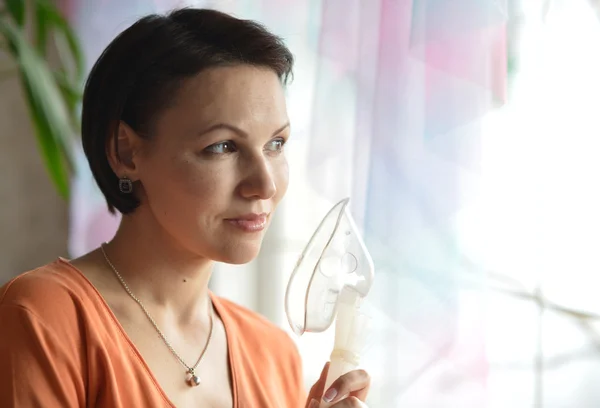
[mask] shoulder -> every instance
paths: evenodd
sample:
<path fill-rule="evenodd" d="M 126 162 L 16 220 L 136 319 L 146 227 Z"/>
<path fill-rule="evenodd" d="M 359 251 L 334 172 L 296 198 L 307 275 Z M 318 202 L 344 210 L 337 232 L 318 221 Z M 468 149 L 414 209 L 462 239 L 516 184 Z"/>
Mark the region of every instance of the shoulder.
<path fill-rule="evenodd" d="M 65 261 L 60 259 L 56 261 L 19 275 L 0 287 L 0 309 L 5 311 L 16 310 L 25 311 L 29 314 L 43 320 L 47 324 L 64 324 L 70 314 L 77 313 L 77 309 L 84 307 L 83 300 L 89 291 L 85 283 L 85 278 L 76 271 Z"/>
<path fill-rule="evenodd" d="M 37 406 L 85 406 L 85 353 L 80 324 L 78 316 L 84 308 L 76 306 L 82 303 L 76 299 L 81 291 L 77 277 L 61 260 L 17 276 L 0 288 L 0 326 L 2 331 L 0 341 L 0 405 Z"/>

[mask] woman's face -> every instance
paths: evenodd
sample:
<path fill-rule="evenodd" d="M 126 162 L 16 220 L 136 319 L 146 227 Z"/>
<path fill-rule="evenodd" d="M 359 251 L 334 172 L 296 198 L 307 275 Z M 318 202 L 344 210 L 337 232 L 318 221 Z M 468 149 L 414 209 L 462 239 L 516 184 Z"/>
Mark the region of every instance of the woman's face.
<path fill-rule="evenodd" d="M 246 66 L 210 68 L 182 85 L 174 102 L 157 120 L 152 139 L 144 142 L 134 157 L 137 178 L 142 182 L 140 212 L 152 215 L 161 227 L 180 245 L 196 254 L 218 261 L 237 264 L 250 261 L 257 255 L 267 226 L 276 207 L 287 190 L 288 182 L 288 164 L 282 149 L 289 136 L 290 130 L 283 88 L 276 74 L 268 69 Z"/>

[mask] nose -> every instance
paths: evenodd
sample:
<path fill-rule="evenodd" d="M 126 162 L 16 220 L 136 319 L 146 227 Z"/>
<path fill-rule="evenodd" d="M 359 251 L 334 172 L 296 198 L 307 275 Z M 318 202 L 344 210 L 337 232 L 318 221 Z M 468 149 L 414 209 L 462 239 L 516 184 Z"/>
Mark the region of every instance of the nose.
<path fill-rule="evenodd" d="M 239 192 L 242 197 L 247 198 L 254 198 L 266 200 L 271 198 L 276 194 L 277 190 L 273 169 L 267 158 L 262 154 L 259 156 L 250 158 L 246 161 L 246 165 L 240 170 L 243 175 L 242 180 L 239 186 Z"/>

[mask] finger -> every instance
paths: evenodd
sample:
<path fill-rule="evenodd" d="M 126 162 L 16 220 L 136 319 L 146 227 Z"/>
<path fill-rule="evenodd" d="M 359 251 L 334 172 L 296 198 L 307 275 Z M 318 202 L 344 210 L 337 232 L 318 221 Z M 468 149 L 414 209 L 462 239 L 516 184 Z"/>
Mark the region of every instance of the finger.
<path fill-rule="evenodd" d="M 323 394 L 326 380 L 330 363 L 328 361 L 324 366 L 321 373 L 320 377 L 317 381 L 311 388 L 309 392 L 309 399 L 314 398 L 320 400 Z"/>
<path fill-rule="evenodd" d="M 324 393 L 323 400 L 326 402 L 334 402 L 339 400 L 348 395 L 356 397 L 360 400 L 364 401 L 367 397 L 370 385 L 370 377 L 365 370 L 353 370 L 341 376 L 335 380 L 328 390 Z"/>
<path fill-rule="evenodd" d="M 350 397 L 345 399 L 331 406 L 331 408 L 368 408 L 368 406 L 363 402 L 359 399 L 356 397 L 352 396 Z"/>
<path fill-rule="evenodd" d="M 323 394 L 324 388 L 328 372 L 329 364 L 331 363 L 327 362 L 326 362 L 323 368 L 319 378 L 315 384 L 311 387 L 310 394 L 312 395 L 314 391 L 314 395 L 318 398 Z"/>
<path fill-rule="evenodd" d="M 317 408 L 319 407 L 319 403 L 317 399 L 311 399 L 310 404 L 309 402 L 308 408 Z"/>

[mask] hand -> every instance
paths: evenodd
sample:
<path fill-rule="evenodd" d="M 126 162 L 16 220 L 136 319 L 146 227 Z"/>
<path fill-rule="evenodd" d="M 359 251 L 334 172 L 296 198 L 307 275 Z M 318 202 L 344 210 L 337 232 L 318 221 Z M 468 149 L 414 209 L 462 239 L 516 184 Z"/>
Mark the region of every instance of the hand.
<path fill-rule="evenodd" d="M 331 408 L 368 408 L 364 403 L 368 394 L 370 385 L 370 377 L 366 371 L 360 369 L 351 371 L 341 376 L 333 382 L 330 388 L 324 393 L 324 388 L 329 366 L 327 362 L 323 369 L 319 379 L 311 388 L 307 402 L 306 408 L 318 408 L 321 400 L 332 403 Z"/>

